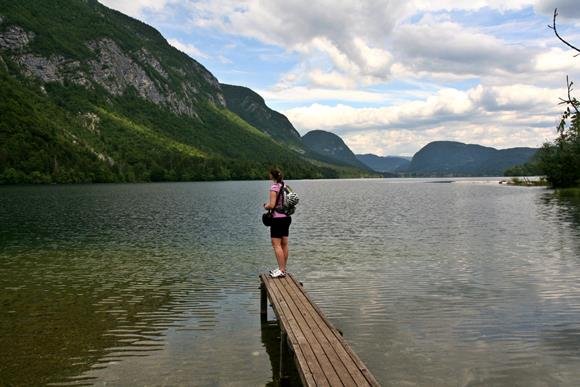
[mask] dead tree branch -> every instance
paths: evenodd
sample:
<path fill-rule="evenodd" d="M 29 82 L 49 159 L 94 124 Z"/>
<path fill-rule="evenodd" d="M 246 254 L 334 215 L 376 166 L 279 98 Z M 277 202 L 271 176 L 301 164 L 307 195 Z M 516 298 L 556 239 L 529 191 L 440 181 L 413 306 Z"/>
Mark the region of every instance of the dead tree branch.
<path fill-rule="evenodd" d="M 580 113 L 579 109 L 580 105 L 579 101 L 571 96 L 572 91 L 574 83 L 569 81 L 568 75 L 566 78 L 567 84 L 568 99 L 566 100 L 562 98 L 560 98 L 561 102 L 559 103 L 562 104 L 571 105 L 578 115 Z"/>
<path fill-rule="evenodd" d="M 553 26 L 548 25 L 549 28 L 554 30 L 554 32 L 558 39 L 568 46 L 569 47 L 573 49 L 579 53 L 579 54 L 574 55 L 576 56 L 580 55 L 580 54 L 580 49 L 574 46 L 561 37 L 557 30 L 556 23 L 556 19 L 558 15 L 557 8 L 554 11 L 553 22 Z"/>

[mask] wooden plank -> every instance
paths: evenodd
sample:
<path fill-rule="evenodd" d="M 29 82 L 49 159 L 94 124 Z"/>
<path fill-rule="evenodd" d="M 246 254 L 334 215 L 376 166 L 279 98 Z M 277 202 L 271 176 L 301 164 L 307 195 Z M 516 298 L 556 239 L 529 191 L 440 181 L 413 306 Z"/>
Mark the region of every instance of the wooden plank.
<path fill-rule="evenodd" d="M 311 372 L 307 364 L 302 350 L 299 345 L 294 333 L 289 331 L 287 320 L 285 316 L 284 311 L 277 299 L 279 299 L 277 295 L 272 293 L 272 287 L 265 282 L 271 280 L 269 276 L 261 275 L 260 278 L 266 286 L 270 300 L 271 300 L 274 311 L 278 317 L 280 328 L 285 331 L 291 348 L 295 355 L 297 361 L 299 361 L 306 366 L 302 368 L 298 368 L 302 383 L 307 386 L 315 386 L 315 382 Z"/>
<path fill-rule="evenodd" d="M 346 354 L 339 343 L 334 337 L 328 326 L 324 324 L 316 312 L 312 308 L 302 293 L 296 287 L 295 283 L 288 279 L 284 281 L 287 292 L 293 296 L 298 310 L 312 330 L 335 371 L 340 379 L 342 384 L 350 386 L 353 385 L 369 385 L 352 361 L 346 362 L 358 376 L 359 379 L 362 379 L 362 383 L 356 383 L 344 362 L 338 354 Z M 335 339 L 333 344 L 328 338 Z M 337 352 L 337 347 L 343 350 Z"/>
<path fill-rule="evenodd" d="M 260 277 L 265 287 L 275 312 L 279 319 L 281 328 L 287 333 L 289 344 L 295 354 L 295 359 L 303 384 L 307 386 L 324 385 L 338 386 L 343 385 L 352 386 L 379 386 L 378 382 L 346 342 L 338 330 L 332 325 L 294 277 L 290 275 L 286 278 L 274 279 L 263 273 Z"/>
<path fill-rule="evenodd" d="M 285 315 L 288 322 L 289 328 L 296 336 L 298 343 L 303 352 L 306 363 L 310 370 L 317 386 L 329 386 L 331 385 L 325 374 L 323 369 L 316 356 L 311 345 L 310 340 L 302 329 L 295 316 L 292 312 L 293 305 L 289 304 L 284 296 L 283 292 L 278 283 L 278 279 L 271 281 L 270 284 L 279 300 L 280 304 L 286 306 Z M 299 366 L 303 366 L 301 363 Z"/>
<path fill-rule="evenodd" d="M 315 375 L 309 365 L 305 353 L 305 348 L 300 347 L 300 342 L 304 342 L 306 340 L 302 337 L 300 341 L 298 339 L 299 332 L 294 332 L 289 323 L 293 320 L 293 316 L 285 316 L 289 309 L 278 290 L 273 284 L 272 279 L 265 275 L 262 275 L 262 280 L 267 285 L 266 287 L 275 312 L 278 317 L 281 328 L 286 331 L 292 349 L 295 355 L 299 373 L 303 384 L 306 386 L 316 386 Z M 321 372 L 317 370 L 316 374 Z"/>
<path fill-rule="evenodd" d="M 371 386 L 380 386 L 380 385 L 374 376 L 370 372 L 359 357 L 358 357 L 346 342 L 340 333 L 327 319 L 320 309 L 312 300 L 299 283 L 291 274 L 288 274 L 288 277 L 295 283 L 297 288 L 301 291 L 312 307 L 312 308 L 316 310 L 319 315 L 330 328 L 337 340 L 343 344 L 343 348 L 354 362 L 359 370 L 362 372 L 365 378 Z"/>
<path fill-rule="evenodd" d="M 295 294 L 295 299 L 300 301 L 299 308 L 305 318 L 312 325 L 316 325 L 320 330 L 323 336 L 321 343 L 324 349 L 332 363 L 343 384 L 348 385 L 365 386 L 369 386 L 369 383 L 359 369 L 356 364 L 344 348 L 345 343 L 338 340 L 331 328 L 324 320 L 320 313 L 314 309 L 312 304 L 301 291 L 299 286 L 289 278 L 287 289 Z"/>
<path fill-rule="evenodd" d="M 369 383 L 373 386 L 380 386 L 378 382 L 375 378 L 366 367 L 360 358 L 359 358 L 345 341 L 340 332 L 335 328 L 332 325 L 326 318 L 322 312 L 316 304 L 311 300 L 309 296 L 304 290 L 301 286 L 298 286 L 298 281 L 292 276 L 289 277 L 297 284 L 297 286 L 309 301 L 313 308 L 318 311 L 318 312 L 325 322 L 325 323 L 331 327 L 333 332 L 335 336 L 343 345 L 344 350 L 345 350 L 355 363 L 357 367 L 363 374 Z"/>
<path fill-rule="evenodd" d="M 305 386 L 316 386 L 315 380 L 309 367 L 302 349 L 299 345 L 295 334 L 288 326 L 288 319 L 286 318 L 283 305 L 281 305 L 279 300 L 280 296 L 277 294 L 277 290 L 272 288 L 272 285 L 266 282 L 273 280 L 267 275 L 262 275 L 261 278 L 267 289 L 269 298 L 272 302 L 272 306 L 278 318 L 280 326 L 287 334 L 290 346 L 295 355 L 296 362 L 300 363 L 298 369 L 302 382 Z M 285 309 L 289 309 L 286 305 Z"/>
<path fill-rule="evenodd" d="M 338 337 L 333 332 L 337 330 L 325 320 L 325 316 L 321 314 L 320 310 L 317 311 L 314 306 L 306 297 L 298 285 L 294 281 L 293 291 L 303 294 L 302 300 L 303 300 L 302 309 L 310 318 L 313 322 L 319 325 L 329 343 L 336 352 L 345 369 L 353 380 L 352 383 L 358 386 L 367 386 L 370 384 L 359 369 L 357 365 L 346 350 L 344 346 L 348 346 L 340 334 Z"/>
<path fill-rule="evenodd" d="M 306 338 L 315 356 L 315 361 L 318 362 L 328 381 L 331 386 L 341 386 L 343 385 L 330 360 L 326 354 L 320 342 L 319 343 L 320 332 L 314 332 L 308 324 L 292 296 L 284 286 L 288 282 L 282 278 L 276 281 L 276 285 L 281 292 L 287 304 L 291 307 L 291 311 L 298 324 L 299 327 Z"/>

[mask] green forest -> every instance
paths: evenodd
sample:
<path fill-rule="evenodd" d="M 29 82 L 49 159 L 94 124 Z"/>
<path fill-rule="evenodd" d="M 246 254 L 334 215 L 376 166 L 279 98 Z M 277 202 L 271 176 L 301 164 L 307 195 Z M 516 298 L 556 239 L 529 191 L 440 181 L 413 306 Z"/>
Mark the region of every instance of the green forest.
<path fill-rule="evenodd" d="M 0 0 L 0 33 L 14 34 L 15 26 L 33 38 L 23 46 L 0 48 L 0 112 L 0 184 L 179 181 L 246 179 L 265 179 L 270 166 L 281 167 L 288 178 L 325 178 L 362 176 L 365 172 L 308 159 L 254 127 L 220 104 L 221 90 L 218 82 L 203 66 L 168 44 L 161 34 L 150 26 L 103 6 L 96 1 L 34 0 L 23 2 Z M 94 75 L 99 53 L 89 48 L 88 42 L 111 38 L 124 57 L 147 76 L 166 101 L 176 101 L 191 110 L 192 114 L 180 114 L 167 103 L 155 103 L 143 97 L 143 92 L 130 85 L 121 93 L 112 93 Z M 37 71 L 54 72 L 59 80 L 46 82 L 26 72 L 22 63 L 32 58 L 40 64 Z M 82 86 L 74 80 L 82 77 L 88 80 Z M 158 62 L 142 58 L 144 51 Z M 56 71 L 49 69 L 50 62 L 59 64 Z"/>
<path fill-rule="evenodd" d="M 0 125 L 0 183 L 67 183 L 100 182 L 175 181 L 267 178 L 267 169 L 275 163 L 286 171 L 289 178 L 296 177 L 306 178 L 331 177 L 337 174 L 334 170 L 317 167 L 294 155 L 225 109 L 219 109 L 210 105 L 200 110 L 200 120 L 175 115 L 130 93 L 118 98 L 105 98 L 105 94 L 94 93 L 89 99 L 86 91 L 79 86 L 51 84 L 45 86 L 49 97 L 33 91 L 40 85 L 31 85 L 34 81 L 9 76 L 6 71 L 0 71 L 0 109 L 3 115 Z M 86 117 L 89 111 L 98 121 L 92 129 Z M 82 116 L 72 112 L 85 112 Z"/>
<path fill-rule="evenodd" d="M 566 77 L 567 94 L 566 98 L 560 98 L 561 103 L 565 108 L 556 130 L 558 135 L 555 140 L 545 143 L 532 160 L 524 165 L 515 167 L 506 171 L 506 175 L 516 176 L 531 175 L 544 175 L 549 184 L 555 188 L 580 187 L 580 103 L 577 98 L 573 96 L 573 83 Z M 559 40 L 571 49 L 580 53 L 580 49 L 571 44 L 558 33 L 556 21 L 558 14 L 558 9 L 554 9 L 553 24 L 548 26 Z"/>
<path fill-rule="evenodd" d="M 544 144 L 538 154 L 537 161 L 538 168 L 542 171 L 552 186 L 557 187 L 567 187 L 580 186 L 580 116 L 579 112 L 580 104 L 578 100 L 571 95 L 573 83 L 571 81 L 568 85 L 568 97 L 564 102 L 566 109 L 557 128 L 558 137 L 552 142 Z"/>
<path fill-rule="evenodd" d="M 563 101 L 566 107 L 559 124 L 556 129 L 557 131 L 557 137 L 553 141 L 545 143 L 536 154 L 531 161 L 523 165 L 516 166 L 506 170 L 505 176 L 536 176 L 540 175 L 545 176 L 548 183 L 555 188 L 580 187 L 580 119 L 579 112 L 580 104 L 578 100 L 571 96 L 573 83 L 568 83 L 568 99 Z"/>

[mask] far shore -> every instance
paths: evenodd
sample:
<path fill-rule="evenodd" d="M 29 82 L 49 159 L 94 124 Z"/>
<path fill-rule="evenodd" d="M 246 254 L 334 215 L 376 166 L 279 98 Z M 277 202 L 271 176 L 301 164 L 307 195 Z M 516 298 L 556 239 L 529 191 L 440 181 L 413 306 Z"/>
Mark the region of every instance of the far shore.
<path fill-rule="evenodd" d="M 504 184 L 508 185 L 521 186 L 536 187 L 540 186 L 549 187 L 549 183 L 546 178 L 547 177 L 541 176 L 528 177 L 522 176 L 524 177 L 513 177 L 500 181 L 499 184 Z"/>

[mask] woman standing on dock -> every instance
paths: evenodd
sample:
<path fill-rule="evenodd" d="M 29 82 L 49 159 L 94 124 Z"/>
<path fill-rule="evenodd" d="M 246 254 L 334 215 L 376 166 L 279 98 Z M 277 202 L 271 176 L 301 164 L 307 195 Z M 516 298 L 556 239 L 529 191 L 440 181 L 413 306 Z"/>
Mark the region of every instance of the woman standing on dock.
<path fill-rule="evenodd" d="M 268 174 L 273 183 L 270 188 L 269 195 L 269 202 L 264 204 L 264 208 L 273 211 L 272 223 L 270 227 L 271 241 L 278 264 L 278 268 L 270 271 L 270 276 L 275 277 L 284 277 L 286 273 L 286 266 L 288 258 L 288 253 L 289 227 L 292 220 L 290 216 L 275 210 L 283 205 L 283 195 L 278 193 L 284 188 L 283 176 L 282 172 L 276 168 L 272 168 Z"/>

